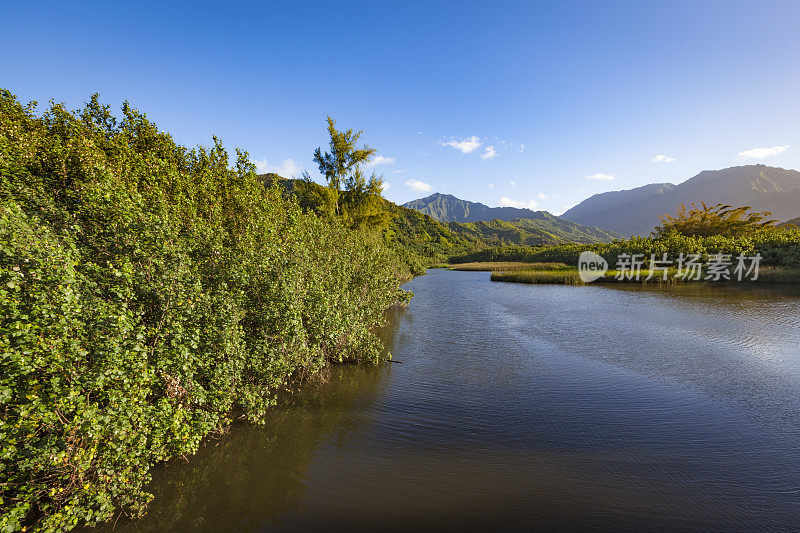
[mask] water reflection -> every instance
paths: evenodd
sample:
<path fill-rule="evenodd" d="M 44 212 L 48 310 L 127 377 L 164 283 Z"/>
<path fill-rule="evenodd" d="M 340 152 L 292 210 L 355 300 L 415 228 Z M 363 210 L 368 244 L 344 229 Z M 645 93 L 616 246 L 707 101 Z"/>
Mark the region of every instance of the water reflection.
<path fill-rule="evenodd" d="M 297 394 L 282 399 L 278 407 L 271 412 L 263 428 L 237 422 L 230 433 L 208 443 L 186 462 L 178 459 L 168 466 L 155 469 L 151 490 L 155 498 L 146 517 L 138 522 L 118 522 L 115 531 L 173 531 L 196 530 L 213 531 L 250 530 L 274 524 L 289 513 L 303 513 L 309 463 L 321 446 L 345 447 L 365 424 L 370 424 L 371 416 L 367 408 L 380 393 L 381 384 L 391 371 L 390 367 L 370 367 L 341 366 L 332 368 L 327 383 L 310 384 Z"/>

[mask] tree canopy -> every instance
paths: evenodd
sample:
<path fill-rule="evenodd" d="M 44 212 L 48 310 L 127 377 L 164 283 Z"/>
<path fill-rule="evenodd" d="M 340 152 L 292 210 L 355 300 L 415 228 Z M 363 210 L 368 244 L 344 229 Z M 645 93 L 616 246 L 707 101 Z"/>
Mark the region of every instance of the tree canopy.
<path fill-rule="evenodd" d="M 341 218 L 350 228 L 383 229 L 390 219 L 390 213 L 384 208 L 381 196 L 384 186 L 382 177 L 373 172 L 368 176 L 364 170 L 377 151 L 367 145 L 357 146 L 364 131 L 349 129 L 342 131 L 336 129 L 334 118 L 327 116 L 327 130 L 330 137 L 329 150 L 323 153 L 321 146 L 314 151 L 314 160 L 317 164 L 328 185 L 327 198 L 320 199 L 330 213 Z M 304 171 L 304 179 L 311 180 L 310 175 Z"/>

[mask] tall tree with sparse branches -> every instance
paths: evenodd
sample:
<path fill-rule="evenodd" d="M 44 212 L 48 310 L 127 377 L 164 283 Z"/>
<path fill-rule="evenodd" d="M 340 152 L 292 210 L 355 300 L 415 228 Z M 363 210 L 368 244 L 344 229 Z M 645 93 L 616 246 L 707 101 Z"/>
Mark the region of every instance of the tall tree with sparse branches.
<path fill-rule="evenodd" d="M 388 213 L 383 210 L 380 197 L 383 189 L 383 178 L 372 172 L 368 177 L 362 168 L 375 156 L 376 150 L 366 145 L 358 146 L 363 131 L 350 129 L 343 131 L 336 130 L 334 118 L 327 116 L 327 130 L 330 136 L 329 151 L 323 152 L 320 146 L 314 151 L 314 161 L 318 164 L 319 170 L 326 180 L 331 193 L 330 206 L 335 215 L 342 218 L 352 227 L 374 227 L 384 225 L 388 220 Z M 304 178 L 311 179 L 306 172 Z"/>

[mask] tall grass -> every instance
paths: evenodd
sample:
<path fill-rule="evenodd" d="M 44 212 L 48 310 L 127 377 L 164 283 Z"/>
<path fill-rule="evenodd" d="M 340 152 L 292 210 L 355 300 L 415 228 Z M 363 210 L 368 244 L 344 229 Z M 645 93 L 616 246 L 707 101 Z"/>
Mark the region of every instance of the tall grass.
<path fill-rule="evenodd" d="M 800 268 L 763 267 L 759 271 L 759 276 L 756 282 L 761 283 L 792 284 L 800 284 Z"/>
<path fill-rule="evenodd" d="M 572 268 L 561 262 L 544 263 L 508 262 L 474 262 L 470 263 L 454 264 L 449 266 L 452 270 L 463 271 L 501 271 L 505 272 L 520 271 L 549 271 L 566 270 Z"/>
<path fill-rule="evenodd" d="M 583 285 L 584 283 L 579 276 L 577 270 L 540 270 L 538 271 L 496 271 L 491 273 L 491 281 L 502 281 L 515 283 L 532 284 L 551 284 L 574 285 Z"/>
<path fill-rule="evenodd" d="M 528 284 L 553 284 L 582 285 L 586 283 L 581 280 L 577 270 L 569 268 L 550 270 L 527 270 L 523 269 L 507 270 L 498 268 L 492 271 L 491 280 Z M 690 283 L 739 283 L 735 278 L 718 282 L 706 281 L 704 273 L 699 280 L 686 280 L 675 276 L 675 270 L 669 270 L 667 279 L 663 279 L 663 271 L 654 272 L 652 277 L 648 279 L 650 272 L 643 269 L 638 279 L 617 279 L 618 272 L 613 270 L 607 271 L 604 276 L 590 283 L 596 284 L 615 283 L 672 285 Z M 761 267 L 757 280 L 744 279 L 742 283 L 800 284 L 800 269 L 790 269 L 778 267 Z M 483 269 L 474 268 L 465 270 L 492 270 L 489 268 Z"/>

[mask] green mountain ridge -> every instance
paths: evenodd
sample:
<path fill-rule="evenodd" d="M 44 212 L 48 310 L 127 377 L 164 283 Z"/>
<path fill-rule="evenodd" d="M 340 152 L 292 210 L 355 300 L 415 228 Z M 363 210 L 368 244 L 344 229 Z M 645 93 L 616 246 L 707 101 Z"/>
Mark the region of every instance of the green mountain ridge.
<path fill-rule="evenodd" d="M 476 222 L 493 220 L 497 219 L 507 221 L 524 218 L 531 219 L 541 219 L 550 214 L 543 211 L 534 211 L 526 208 L 500 207 L 493 208 L 481 203 L 463 200 L 449 194 L 435 193 L 427 197 L 410 201 L 401 206 L 419 211 L 429 215 L 438 221 L 443 223 L 454 222 Z"/>
<path fill-rule="evenodd" d="M 487 247 L 511 244 L 531 246 L 565 243 L 577 243 L 588 244 L 613 241 L 621 236 L 596 228 L 590 228 L 543 211 L 515 210 L 533 214 L 536 218 L 518 218 L 511 220 L 494 220 L 470 222 L 441 222 L 427 213 L 382 199 L 386 211 L 390 213 L 391 219 L 384 231 L 384 237 L 387 242 L 393 242 L 424 257 L 445 257 Z M 284 189 L 286 195 L 295 195 L 302 207 L 318 211 L 325 194 L 325 186 L 309 181 L 283 178 L 275 174 L 263 174 L 261 178 L 270 184 L 275 182 Z"/>
<path fill-rule="evenodd" d="M 405 203 L 401 207 L 411 209 L 425 214 L 442 223 L 446 223 L 456 232 L 479 235 L 501 241 L 534 245 L 560 241 L 583 242 L 607 242 L 621 237 L 618 234 L 595 227 L 590 227 L 553 215 L 546 211 L 534 211 L 526 208 L 500 207 L 493 208 L 481 203 L 464 200 L 448 194 L 435 193 L 430 196 Z"/>

